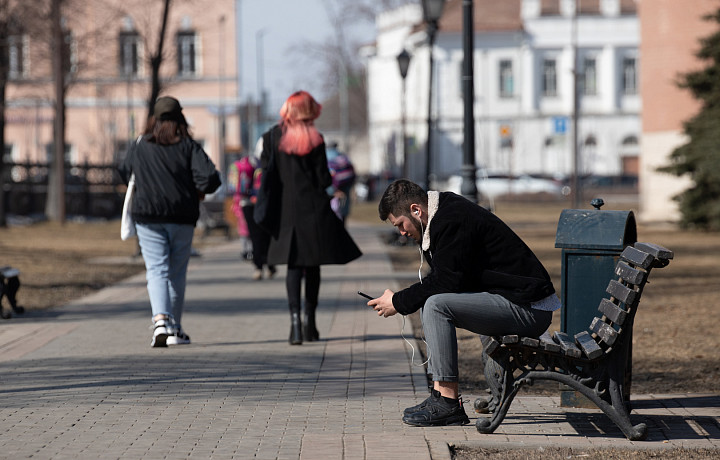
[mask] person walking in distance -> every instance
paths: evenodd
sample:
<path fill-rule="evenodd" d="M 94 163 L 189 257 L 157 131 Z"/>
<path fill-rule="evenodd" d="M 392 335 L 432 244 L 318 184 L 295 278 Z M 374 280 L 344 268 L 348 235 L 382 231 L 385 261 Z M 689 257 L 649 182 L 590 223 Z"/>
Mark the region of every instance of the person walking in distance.
<path fill-rule="evenodd" d="M 289 344 L 296 345 L 319 339 L 315 318 L 321 280 L 320 265 L 333 264 L 345 264 L 361 256 L 361 252 L 345 229 L 343 223 L 333 212 L 330 205 L 330 196 L 325 192 L 332 182 L 327 162 L 324 139 L 313 124 L 320 114 L 322 106 L 306 91 L 297 91 L 286 100 L 280 111 L 280 121 L 263 134 L 263 147 L 261 158 L 264 174 L 278 174 L 281 202 L 274 211 L 279 214 L 278 228 L 272 230 L 267 260 L 268 265 L 287 264 L 286 286 L 291 320 Z M 303 278 L 305 282 L 305 295 L 304 314 L 301 319 L 301 291 Z M 275 171 L 266 170 L 271 158 Z"/>
<path fill-rule="evenodd" d="M 267 232 L 256 224 L 253 217 L 255 204 L 257 199 L 256 194 L 263 170 L 259 167 L 259 160 L 253 156 L 247 155 L 236 162 L 238 174 L 238 181 L 233 201 L 233 209 L 238 219 L 242 218 L 246 225 L 252 245 L 252 262 L 256 268 L 251 278 L 256 281 L 263 279 L 263 267 L 267 265 L 267 277 L 271 279 L 275 276 L 276 270 L 275 266 L 267 264 L 267 254 L 270 236 Z"/>
<path fill-rule="evenodd" d="M 195 226 L 199 217 L 199 204 L 206 194 L 215 192 L 221 184 L 220 176 L 214 165 L 202 148 L 192 137 L 178 100 L 172 97 L 160 97 L 156 101 L 151 115 L 141 138 L 131 146 L 125 159 L 119 167 L 119 173 L 126 184 L 134 172 L 136 189 L 132 207 L 139 243 L 146 268 L 147 287 L 153 316 L 151 347 L 163 347 L 170 345 L 190 344 L 190 339 L 181 326 L 186 284 L 186 278 Z"/>

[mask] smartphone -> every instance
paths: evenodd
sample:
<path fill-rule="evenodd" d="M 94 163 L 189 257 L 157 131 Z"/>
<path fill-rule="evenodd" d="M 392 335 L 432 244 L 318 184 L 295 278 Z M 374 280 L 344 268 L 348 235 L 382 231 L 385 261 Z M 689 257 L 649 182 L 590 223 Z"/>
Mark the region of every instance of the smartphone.
<path fill-rule="evenodd" d="M 369 300 L 373 300 L 375 298 L 361 291 L 356 292 L 361 296 L 364 297 Z"/>

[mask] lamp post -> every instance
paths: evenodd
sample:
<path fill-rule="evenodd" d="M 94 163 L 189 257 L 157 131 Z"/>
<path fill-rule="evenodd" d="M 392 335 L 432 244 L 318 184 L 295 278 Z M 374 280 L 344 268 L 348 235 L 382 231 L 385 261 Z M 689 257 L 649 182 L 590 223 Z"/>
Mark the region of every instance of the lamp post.
<path fill-rule="evenodd" d="M 406 79 L 411 57 L 411 55 L 404 49 L 397 55 L 397 60 L 402 81 L 401 119 L 402 155 L 402 159 L 403 163 L 402 168 L 402 178 L 408 178 L 407 153 L 407 144 L 406 121 Z"/>
<path fill-rule="evenodd" d="M 256 77 L 258 104 L 256 108 L 255 127 L 253 135 L 253 139 L 257 139 L 263 131 L 262 130 L 265 116 L 264 112 L 265 104 L 264 71 L 264 36 L 267 32 L 267 28 L 261 28 L 256 33 Z"/>
<path fill-rule="evenodd" d="M 433 66 L 434 62 L 433 55 L 433 51 L 435 40 L 435 36 L 438 29 L 438 21 L 442 15 L 445 0 L 422 0 L 423 15 L 426 23 L 428 37 L 429 55 L 428 104 L 427 129 L 426 154 L 426 189 L 430 190 L 431 160 L 432 128 L 432 105 L 433 83 Z"/>
<path fill-rule="evenodd" d="M 219 167 L 222 175 L 226 174 L 226 159 L 225 155 L 226 141 L 226 132 L 225 99 L 225 69 L 224 65 L 225 61 L 225 50 L 224 46 L 225 38 L 225 15 L 219 16 L 219 51 L 218 88 L 219 94 L 218 100 L 219 118 L 218 137 Z"/>
<path fill-rule="evenodd" d="M 474 41 L 473 18 L 473 0 L 463 0 L 463 64 L 462 81 L 464 112 L 464 132 L 461 194 L 470 201 L 477 202 L 477 197 L 475 150 L 474 103 L 474 88 L 473 63 Z"/>

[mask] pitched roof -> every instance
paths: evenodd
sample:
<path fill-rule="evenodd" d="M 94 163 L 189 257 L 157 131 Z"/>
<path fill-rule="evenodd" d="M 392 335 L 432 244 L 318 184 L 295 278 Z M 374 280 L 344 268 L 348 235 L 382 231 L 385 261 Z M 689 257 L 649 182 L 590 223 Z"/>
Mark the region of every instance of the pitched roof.
<path fill-rule="evenodd" d="M 522 0 L 473 0 L 473 28 L 475 32 L 486 32 L 501 31 L 522 30 L 521 9 Z M 444 7 L 444 11 L 439 23 L 439 30 L 445 32 L 462 32 L 462 19 L 463 13 L 462 0 L 447 0 Z"/>

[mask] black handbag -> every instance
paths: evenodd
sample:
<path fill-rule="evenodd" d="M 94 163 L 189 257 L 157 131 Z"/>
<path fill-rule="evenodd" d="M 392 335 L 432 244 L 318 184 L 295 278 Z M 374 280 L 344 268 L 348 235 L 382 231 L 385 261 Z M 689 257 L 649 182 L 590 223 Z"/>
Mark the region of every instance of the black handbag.
<path fill-rule="evenodd" d="M 274 237 L 278 237 L 279 229 L 281 208 L 282 186 L 277 168 L 275 162 L 275 157 L 274 146 L 272 142 L 272 131 L 270 131 L 269 156 L 266 167 L 262 175 L 260 187 L 257 193 L 257 199 L 254 208 L 253 217 L 257 225 Z"/>

